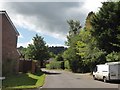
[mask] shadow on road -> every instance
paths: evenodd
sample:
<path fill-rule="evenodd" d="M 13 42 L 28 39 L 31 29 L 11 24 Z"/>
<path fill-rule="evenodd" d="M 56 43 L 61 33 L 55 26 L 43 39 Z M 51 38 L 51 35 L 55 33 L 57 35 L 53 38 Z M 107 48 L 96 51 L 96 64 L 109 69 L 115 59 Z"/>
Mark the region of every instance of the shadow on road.
<path fill-rule="evenodd" d="M 62 73 L 52 72 L 44 71 L 42 72 L 48 75 L 57 75 Z"/>
<path fill-rule="evenodd" d="M 120 83 L 119 79 L 118 81 L 112 80 L 114 81 L 108 81 L 105 83 L 114 84 L 120 84 Z M 99 81 L 103 82 L 103 80 L 96 80 Z"/>
<path fill-rule="evenodd" d="M 110 81 L 107 83 L 116 84 L 120 84 L 120 81 Z"/>

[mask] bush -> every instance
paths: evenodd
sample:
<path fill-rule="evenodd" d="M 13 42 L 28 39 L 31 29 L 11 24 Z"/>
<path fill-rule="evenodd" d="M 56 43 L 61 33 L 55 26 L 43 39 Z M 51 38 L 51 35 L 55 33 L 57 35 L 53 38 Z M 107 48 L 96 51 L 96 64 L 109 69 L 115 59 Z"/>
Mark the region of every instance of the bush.
<path fill-rule="evenodd" d="M 50 64 L 46 64 L 46 68 L 49 69 L 50 69 Z"/>
<path fill-rule="evenodd" d="M 66 60 L 64 64 L 65 69 L 71 70 L 70 69 L 70 65 L 68 60 Z"/>
<path fill-rule="evenodd" d="M 48 64 L 46 66 L 47 69 L 63 69 L 63 62 L 57 61 L 53 61 Z"/>

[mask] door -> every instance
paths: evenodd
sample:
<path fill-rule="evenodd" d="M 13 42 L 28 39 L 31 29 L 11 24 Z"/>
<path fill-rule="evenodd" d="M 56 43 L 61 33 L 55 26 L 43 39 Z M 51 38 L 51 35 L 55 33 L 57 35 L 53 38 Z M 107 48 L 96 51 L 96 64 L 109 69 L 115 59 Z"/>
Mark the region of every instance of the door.
<path fill-rule="evenodd" d="M 120 79 L 120 73 L 119 75 L 120 71 L 119 73 L 120 65 L 116 64 L 113 65 L 110 65 L 110 79 L 114 79 L 115 80 Z"/>
<path fill-rule="evenodd" d="M 98 66 L 96 66 L 95 69 L 95 77 L 98 79 L 100 79 L 99 76 Z"/>

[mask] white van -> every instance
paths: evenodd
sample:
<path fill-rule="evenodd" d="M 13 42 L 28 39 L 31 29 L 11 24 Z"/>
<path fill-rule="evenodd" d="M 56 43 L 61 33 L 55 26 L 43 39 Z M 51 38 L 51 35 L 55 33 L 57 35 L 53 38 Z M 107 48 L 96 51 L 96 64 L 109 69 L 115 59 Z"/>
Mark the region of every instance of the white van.
<path fill-rule="evenodd" d="M 120 62 L 109 62 L 111 63 L 107 63 L 98 65 L 97 64 L 93 72 L 93 78 L 96 79 L 100 79 L 104 81 L 104 82 L 112 80 L 120 80 Z"/>

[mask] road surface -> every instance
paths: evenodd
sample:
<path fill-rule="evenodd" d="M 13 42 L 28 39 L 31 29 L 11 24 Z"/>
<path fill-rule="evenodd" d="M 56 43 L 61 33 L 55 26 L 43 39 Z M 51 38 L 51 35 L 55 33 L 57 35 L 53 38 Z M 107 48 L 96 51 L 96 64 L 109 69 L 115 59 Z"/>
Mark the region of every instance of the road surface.
<path fill-rule="evenodd" d="M 44 86 L 41 88 L 118 88 L 118 83 L 105 83 L 101 81 L 95 80 L 93 80 L 92 76 L 88 74 L 77 74 L 66 71 L 54 70 L 47 70 L 43 69 L 43 72 L 44 70 L 47 74 Z"/>

